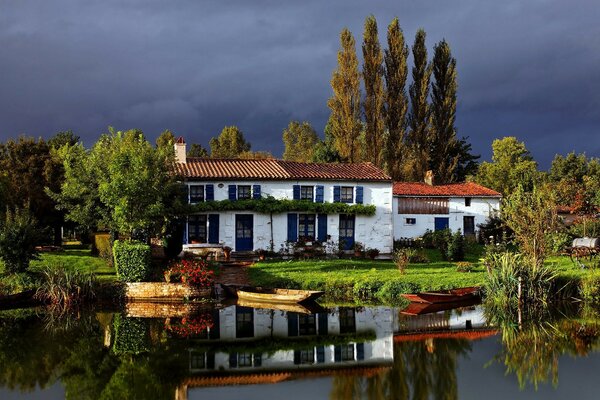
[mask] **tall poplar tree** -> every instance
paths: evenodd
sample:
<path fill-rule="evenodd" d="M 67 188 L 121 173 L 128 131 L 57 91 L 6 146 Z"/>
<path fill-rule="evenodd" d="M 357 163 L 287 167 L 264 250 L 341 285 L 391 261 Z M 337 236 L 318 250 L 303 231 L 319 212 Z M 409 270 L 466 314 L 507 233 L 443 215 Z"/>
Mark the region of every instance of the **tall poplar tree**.
<path fill-rule="evenodd" d="M 410 86 L 409 93 L 411 104 L 411 110 L 408 119 L 410 129 L 408 133 L 406 143 L 409 150 L 410 162 L 406 163 L 405 173 L 408 180 L 419 181 L 423 179 L 428 168 L 429 146 L 429 132 L 430 114 L 428 102 L 431 67 L 427 59 L 427 51 L 425 43 L 426 38 L 426 34 L 423 29 L 419 29 L 416 34 L 414 43 L 412 49 L 414 64 L 412 71 L 412 75 L 413 81 Z"/>
<path fill-rule="evenodd" d="M 407 59 L 409 52 L 408 47 L 405 43 L 404 36 L 397 17 L 388 25 L 387 38 L 388 48 L 385 52 L 385 78 L 386 82 L 385 101 L 385 120 L 388 133 L 385 154 L 387 172 L 395 180 L 400 180 L 404 178 L 402 167 L 405 155 L 406 115 L 408 107 L 408 102 L 405 88 L 408 70 Z"/>
<path fill-rule="evenodd" d="M 365 99 L 364 104 L 365 126 L 366 159 L 379 167 L 383 167 L 384 162 L 383 157 L 384 141 L 385 137 L 384 128 L 384 97 L 383 74 L 383 55 L 379 41 L 377 24 L 375 16 L 371 15 L 366 18 L 364 27 L 362 51 L 363 53 L 363 76 L 365 88 Z"/>
<path fill-rule="evenodd" d="M 460 156 L 460 144 L 456 136 L 455 121 L 457 98 L 457 84 L 456 61 L 452 56 L 450 46 L 443 40 L 434 46 L 433 67 L 433 73 L 431 113 L 431 142 L 429 152 L 429 168 L 433 171 L 437 182 L 442 183 L 449 183 L 457 180 L 456 172 Z"/>
<path fill-rule="evenodd" d="M 361 131 L 360 106 L 360 77 L 358 67 L 358 60 L 356 55 L 355 40 L 352 33 L 345 27 L 340 35 L 341 48 L 338 52 L 338 68 L 333 72 L 331 83 L 333 95 L 328 101 L 328 106 L 331 111 L 331 131 L 336 148 L 345 161 L 356 162 L 360 160 L 359 138 Z"/>

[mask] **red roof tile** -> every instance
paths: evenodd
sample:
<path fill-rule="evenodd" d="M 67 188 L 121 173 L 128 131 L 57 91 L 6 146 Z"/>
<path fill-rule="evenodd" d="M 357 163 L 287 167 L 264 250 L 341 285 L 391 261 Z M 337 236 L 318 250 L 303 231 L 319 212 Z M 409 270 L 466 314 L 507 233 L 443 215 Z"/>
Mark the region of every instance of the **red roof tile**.
<path fill-rule="evenodd" d="M 380 169 L 369 163 L 344 164 L 324 163 L 304 163 L 270 159 L 220 159 L 188 158 L 187 163 L 176 163 L 176 172 L 186 178 L 219 179 L 254 179 L 277 180 L 340 180 L 363 181 L 388 181 L 392 179 Z"/>
<path fill-rule="evenodd" d="M 443 185 L 436 185 L 432 186 L 425 183 L 415 182 L 395 182 L 393 188 L 393 194 L 397 196 L 424 196 L 463 197 L 467 196 L 472 197 L 501 197 L 500 193 L 472 182 L 459 183 Z"/>

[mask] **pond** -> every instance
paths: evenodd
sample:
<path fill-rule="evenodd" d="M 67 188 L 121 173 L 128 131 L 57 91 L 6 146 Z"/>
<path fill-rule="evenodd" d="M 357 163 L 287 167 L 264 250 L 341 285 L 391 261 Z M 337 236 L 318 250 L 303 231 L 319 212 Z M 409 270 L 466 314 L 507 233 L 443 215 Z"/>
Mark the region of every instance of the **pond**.
<path fill-rule="evenodd" d="M 98 310 L 60 317 L 38 309 L 0 311 L 0 398 L 5 399 L 266 399 L 481 399 L 533 399 L 598 398 L 600 382 L 596 377 L 600 367 L 600 320 L 596 309 L 581 304 L 564 306 L 543 323 L 516 325 L 491 326 L 481 305 L 434 312 L 423 311 L 409 312 L 393 307 L 329 307 L 312 314 L 300 309 L 263 309 L 234 305 L 215 307 L 205 305 L 129 303 L 124 310 Z"/>

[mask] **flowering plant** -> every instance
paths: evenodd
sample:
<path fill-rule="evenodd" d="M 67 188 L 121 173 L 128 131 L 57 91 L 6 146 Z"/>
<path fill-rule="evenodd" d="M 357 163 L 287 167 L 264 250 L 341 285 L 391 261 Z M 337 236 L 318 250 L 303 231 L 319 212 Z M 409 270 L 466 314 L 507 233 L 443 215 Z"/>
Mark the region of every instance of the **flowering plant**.
<path fill-rule="evenodd" d="M 202 287 L 207 287 L 212 286 L 214 279 L 214 271 L 210 270 L 207 262 L 203 260 L 185 260 L 178 260 L 171 263 L 168 271 L 170 271 L 169 278 L 174 275 L 179 276 L 181 281 L 190 285 Z"/>
<path fill-rule="evenodd" d="M 206 331 L 208 329 L 213 327 L 214 323 L 210 313 L 203 313 L 205 314 L 198 315 L 188 318 L 182 318 L 180 323 L 172 323 L 170 319 L 167 319 L 165 325 L 166 330 L 180 337 L 187 337 L 199 335 Z"/>

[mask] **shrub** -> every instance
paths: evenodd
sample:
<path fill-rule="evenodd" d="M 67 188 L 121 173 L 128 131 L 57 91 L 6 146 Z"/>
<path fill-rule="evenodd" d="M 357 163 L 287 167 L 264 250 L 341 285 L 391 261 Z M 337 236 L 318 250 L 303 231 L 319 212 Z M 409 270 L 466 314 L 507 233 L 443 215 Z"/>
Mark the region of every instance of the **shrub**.
<path fill-rule="evenodd" d="M 463 235 L 459 229 L 457 232 L 450 236 L 450 240 L 448 241 L 446 253 L 446 259 L 453 261 L 463 261 L 465 256 L 465 241 Z"/>
<path fill-rule="evenodd" d="M 567 248 L 571 246 L 573 238 L 566 232 L 555 232 L 547 234 L 547 238 L 549 246 L 550 251 L 554 254 L 559 254 L 563 252 Z"/>
<path fill-rule="evenodd" d="M 570 232 L 573 237 L 600 237 L 600 219 L 592 220 L 588 219 L 586 220 L 580 219 L 574 224 L 569 228 Z"/>
<path fill-rule="evenodd" d="M 469 262 L 462 261 L 456 263 L 456 271 L 459 272 L 471 272 L 473 269 L 473 264 Z"/>
<path fill-rule="evenodd" d="M 45 266 L 41 272 L 41 276 L 42 280 L 36 292 L 35 297 L 40 300 L 60 309 L 65 310 L 81 304 L 85 301 L 95 297 L 94 289 L 96 281 L 94 275 L 77 270 L 71 270 L 61 266 L 56 267 L 52 266 Z"/>
<path fill-rule="evenodd" d="M 202 287 L 209 287 L 213 285 L 214 281 L 214 272 L 210 270 L 207 262 L 203 260 L 191 260 L 186 259 L 182 260 L 178 260 L 171 263 L 168 270 L 169 276 L 177 275 L 182 282 L 190 285 Z"/>
<path fill-rule="evenodd" d="M 4 263 L 5 272 L 10 273 L 20 273 L 24 272 L 28 269 L 31 260 L 38 259 L 38 254 L 35 248 L 45 237 L 44 231 L 38 227 L 35 219 L 27 209 L 15 209 L 14 212 L 7 209 L 5 220 L 0 223 L 0 258 Z"/>
<path fill-rule="evenodd" d="M 452 239 L 452 232 L 448 229 L 443 229 L 445 230 L 433 231 L 427 230 L 422 239 L 423 245 L 425 248 L 429 248 L 438 249 L 441 253 L 444 258 L 447 258 L 448 248 L 450 243 Z"/>
<path fill-rule="evenodd" d="M 581 295 L 584 301 L 592 301 L 597 302 L 600 298 L 600 273 L 596 270 L 581 280 Z"/>
<path fill-rule="evenodd" d="M 368 279 L 368 280 L 356 282 L 353 287 L 353 293 L 354 297 L 363 300 L 367 300 L 372 299 L 375 295 L 383 286 L 385 282 L 380 280 Z"/>
<path fill-rule="evenodd" d="M 93 240 L 92 253 L 97 255 L 104 260 L 111 266 L 113 265 L 113 256 L 110 237 L 110 233 L 97 233 L 93 235 Z"/>
<path fill-rule="evenodd" d="M 423 251 L 417 250 L 412 254 L 410 254 L 409 261 L 411 263 L 429 263 L 430 261 L 426 254 Z"/>
<path fill-rule="evenodd" d="M 29 290 L 35 289 L 39 285 L 35 277 L 28 273 L 13 273 L 2 276 L 0 274 L 0 295 L 9 295 L 23 292 Z"/>
<path fill-rule="evenodd" d="M 366 252 L 367 256 L 371 259 L 374 260 L 380 253 L 379 249 L 375 248 L 370 248 L 366 250 Z"/>
<path fill-rule="evenodd" d="M 151 257 L 151 250 L 149 245 L 140 242 L 130 241 L 122 241 L 116 240 L 113 246 L 114 261 L 118 276 L 126 282 L 139 282 L 148 279 L 150 275 Z"/>
<path fill-rule="evenodd" d="M 404 274 L 407 267 L 410 261 L 411 256 L 413 256 L 417 253 L 415 249 L 405 248 L 406 249 L 401 249 L 394 252 L 393 257 L 394 262 L 400 273 Z"/>

